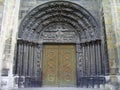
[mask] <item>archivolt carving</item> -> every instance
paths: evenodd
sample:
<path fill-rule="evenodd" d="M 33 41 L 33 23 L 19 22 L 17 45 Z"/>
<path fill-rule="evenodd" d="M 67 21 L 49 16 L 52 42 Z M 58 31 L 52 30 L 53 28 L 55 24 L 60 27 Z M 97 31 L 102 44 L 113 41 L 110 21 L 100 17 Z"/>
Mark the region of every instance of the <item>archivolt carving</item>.
<path fill-rule="evenodd" d="M 98 34 L 99 29 L 97 24 L 96 22 L 90 13 L 86 12 L 88 11 L 86 10 L 80 6 L 76 4 L 65 1 L 53 1 L 55 2 L 51 2 L 41 5 L 38 6 L 28 13 L 28 15 L 23 20 L 21 25 L 20 26 L 19 34 L 19 38 L 27 39 L 25 38 L 26 36 L 29 40 L 34 36 L 31 34 L 36 33 L 40 33 L 44 28 L 45 27 L 49 25 L 54 23 L 53 27 L 57 23 L 59 22 L 63 23 L 63 22 L 68 24 L 74 28 L 80 35 L 81 42 L 86 42 L 83 40 L 93 40 L 98 39 L 100 38 Z M 36 41 L 40 41 L 40 38 L 39 40 Z"/>

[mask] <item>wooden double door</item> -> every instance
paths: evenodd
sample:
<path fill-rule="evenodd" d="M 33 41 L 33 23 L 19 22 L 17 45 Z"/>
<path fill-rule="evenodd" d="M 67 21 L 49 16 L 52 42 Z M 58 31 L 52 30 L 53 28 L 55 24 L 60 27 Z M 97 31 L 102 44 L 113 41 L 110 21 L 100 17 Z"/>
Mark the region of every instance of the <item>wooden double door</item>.
<path fill-rule="evenodd" d="M 76 85 L 76 52 L 75 45 L 44 45 L 43 56 L 43 67 L 42 82 L 43 87 L 48 87 L 46 86 L 51 87 L 75 87 Z"/>

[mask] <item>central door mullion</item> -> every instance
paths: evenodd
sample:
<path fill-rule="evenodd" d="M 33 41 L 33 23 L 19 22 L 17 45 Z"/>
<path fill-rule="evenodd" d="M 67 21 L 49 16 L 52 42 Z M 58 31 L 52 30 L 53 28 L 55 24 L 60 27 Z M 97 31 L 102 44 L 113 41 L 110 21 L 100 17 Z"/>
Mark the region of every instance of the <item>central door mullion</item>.
<path fill-rule="evenodd" d="M 60 87 L 60 55 L 59 44 L 58 46 L 58 76 L 57 74 L 58 80 L 58 87 Z"/>

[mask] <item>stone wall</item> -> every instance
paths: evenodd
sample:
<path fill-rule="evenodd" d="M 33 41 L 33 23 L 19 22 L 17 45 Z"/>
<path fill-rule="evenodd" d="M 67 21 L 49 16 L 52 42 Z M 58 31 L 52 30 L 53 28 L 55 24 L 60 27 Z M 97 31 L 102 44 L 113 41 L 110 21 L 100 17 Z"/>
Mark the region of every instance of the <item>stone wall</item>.
<path fill-rule="evenodd" d="M 115 40 L 116 38 L 115 42 L 115 46 L 116 54 L 115 52 L 116 56 L 116 66 L 118 70 L 118 74 L 120 74 L 120 0 L 111 0 L 111 8 L 112 14 L 113 24 L 113 28 L 115 35 Z"/>
<path fill-rule="evenodd" d="M 0 41 L 1 45 L 0 43 L 0 49 L 1 47 L 0 52 L 1 50 L 0 55 L 0 62 L 1 60 L 0 65 L 1 63 L 0 67 L 1 65 L 0 70 L 1 73 L 2 71 L 2 77 L 0 77 L 1 84 L 0 82 L 1 88 L 9 88 L 7 87 L 12 86 L 12 72 L 13 64 L 14 50 L 16 39 L 16 37 L 18 29 L 18 18 L 19 4 L 19 0 L 5 0 L 4 5 L 4 10 L 3 15 L 1 28 Z M 7 85 L 9 84 L 9 85 L 10 86 L 6 86 Z M 6 79 L 7 77 L 8 79 L 8 80 Z"/>
<path fill-rule="evenodd" d="M 118 81 L 119 81 L 117 77 L 119 77 L 120 71 L 120 15 L 119 17 L 120 13 L 120 1 L 118 0 L 102 0 L 103 8 L 103 14 L 105 22 L 105 28 L 107 41 L 108 53 L 109 60 L 110 70 L 110 84 L 114 86 L 115 86 L 114 89 L 111 90 L 117 90 L 118 86 L 119 86 L 118 83 L 119 85 Z"/>
<path fill-rule="evenodd" d="M 72 1 L 81 5 L 82 6 L 83 6 L 95 17 L 98 22 L 102 26 L 102 22 L 100 20 L 102 19 L 100 15 L 103 15 L 105 21 L 105 29 L 107 41 L 108 54 L 109 60 L 110 68 L 111 84 L 116 85 L 117 85 L 117 77 L 119 76 L 120 72 L 120 1 L 118 0 L 80 0 L 69 0 L 67 1 Z M 18 30 L 18 16 L 20 0 L 5 0 L 4 6 L 4 10 L 3 17 L 0 34 L 0 55 L 0 66 L 3 65 L 3 71 L 4 70 L 8 70 L 8 76 L 9 81 L 12 81 L 10 80 L 13 76 L 12 75 L 13 62 L 15 43 L 16 45 L 16 37 Z M 27 12 L 33 7 L 35 6 L 51 0 L 38 0 L 34 2 L 31 0 L 32 1 L 28 0 L 28 5 L 26 1 L 26 4 L 21 2 L 21 4 L 19 16 L 20 19 L 24 17 Z M 0 67 L 0 75 L 1 73 L 1 69 L 2 67 Z M 101 27 L 102 30 L 104 27 Z M 103 13 L 101 13 L 102 11 L 103 9 Z M 7 82 L 10 83 L 12 83 L 11 82 Z M 12 84 L 8 85 L 10 86 Z M 0 80 L 1 82 L 1 77 Z M 26 0 L 22 0 L 24 1 Z M 102 5 L 101 3 L 102 1 Z M 114 90 L 113 88 L 112 90 Z M 1 0 L 0 1 L 1 3 Z M 28 6 L 25 6 L 26 5 Z"/>
<path fill-rule="evenodd" d="M 2 22 L 3 10 L 4 4 L 4 0 L 0 0 L 0 42 L 1 40 L 1 36 L 2 38 L 1 31 L 1 26 Z M 1 64 L 0 66 L 0 76 L 1 74 Z M 0 64 L 2 60 L 0 58 Z M 3 53 L 0 53 L 0 57 L 2 54 Z M 1 52 L 1 48 L 0 50 Z"/>

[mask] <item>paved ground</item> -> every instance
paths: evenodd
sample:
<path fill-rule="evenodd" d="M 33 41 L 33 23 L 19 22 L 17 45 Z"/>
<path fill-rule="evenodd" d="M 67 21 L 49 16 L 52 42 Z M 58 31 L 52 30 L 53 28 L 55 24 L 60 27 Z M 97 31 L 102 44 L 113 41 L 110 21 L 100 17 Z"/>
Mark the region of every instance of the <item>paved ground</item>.
<path fill-rule="evenodd" d="M 97 88 L 98 89 L 86 88 L 67 88 L 63 87 L 65 88 L 29 88 L 23 89 L 24 88 L 18 89 L 16 90 L 101 90 Z"/>

